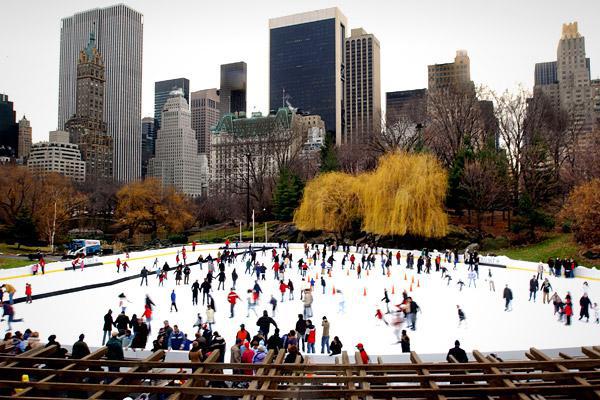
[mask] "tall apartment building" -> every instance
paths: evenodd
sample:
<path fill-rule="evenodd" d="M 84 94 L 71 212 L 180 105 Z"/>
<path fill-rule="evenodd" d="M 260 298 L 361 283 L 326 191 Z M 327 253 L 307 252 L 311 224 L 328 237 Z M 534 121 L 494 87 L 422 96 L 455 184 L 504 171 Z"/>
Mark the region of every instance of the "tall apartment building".
<path fill-rule="evenodd" d="M 105 89 L 104 114 L 108 135 L 113 138 L 113 175 L 115 180 L 127 182 L 141 177 L 141 130 L 142 72 L 143 15 L 123 4 L 103 8 L 98 8 L 78 13 L 72 16 L 62 19 L 60 45 L 59 91 L 58 123 L 59 129 L 64 129 L 66 121 L 76 113 L 77 67 L 80 50 L 86 46 L 90 32 L 96 32 L 96 46 L 103 58 L 106 78 Z"/>
<path fill-rule="evenodd" d="M 82 158 L 86 163 L 86 180 L 90 181 L 105 180 L 113 180 L 113 138 L 107 134 L 107 129 L 104 116 L 105 70 L 101 55 L 96 46 L 94 32 L 91 32 L 87 46 L 80 53 L 77 68 L 76 105 L 75 113 L 65 124 L 65 129 L 70 135 L 70 142 L 78 145 Z"/>
<path fill-rule="evenodd" d="M 80 152 L 76 144 L 69 143 L 69 133 L 65 131 L 52 131 L 49 135 L 49 141 L 36 143 L 32 144 L 31 150 L 27 162 L 27 166 L 32 172 L 37 174 L 48 173 L 59 173 L 76 181 L 83 182 L 85 179 L 85 173 L 86 163 L 82 160 Z"/>
<path fill-rule="evenodd" d="M 190 98 L 189 80 L 185 78 L 178 78 L 155 82 L 154 99 L 154 107 L 155 129 L 157 130 L 160 128 L 163 109 L 166 102 L 171 96 L 171 93 L 177 91 L 181 91 L 187 103 L 189 104 Z"/>
<path fill-rule="evenodd" d="M 391 126 L 399 121 L 405 121 L 416 125 L 425 123 L 427 108 L 427 89 L 415 89 L 410 90 L 390 92 L 386 92 L 386 125 Z"/>
<path fill-rule="evenodd" d="M 29 119 L 28 121 L 24 115 L 18 123 L 18 143 L 17 150 L 18 148 L 17 158 L 23 160 L 27 158 L 31 149 L 32 141 L 32 129 Z"/>
<path fill-rule="evenodd" d="M 473 86 L 470 75 L 470 60 L 466 50 L 457 50 L 454 62 L 450 63 L 428 65 L 428 87 L 429 91 L 454 87 L 472 88 Z"/>
<path fill-rule="evenodd" d="M 188 103 L 180 92 L 168 98 L 163 108 L 161 126 L 157 133 L 155 157 L 149 160 L 147 175 L 161 179 L 163 185 L 175 187 L 178 191 L 191 196 L 199 196 L 206 192 L 208 173 L 208 169 L 206 155 L 200 155 L 197 151 L 198 146 L 195 133 L 191 127 L 191 114 Z"/>
<path fill-rule="evenodd" d="M 276 18 L 269 20 L 270 38 L 269 71 L 269 101 L 271 111 L 289 105 L 313 114 L 320 115 L 325 123 L 327 130 L 335 133 L 336 143 L 341 145 L 345 126 L 344 118 L 345 62 L 344 51 L 347 20 L 338 7 L 330 8 Z"/>
<path fill-rule="evenodd" d="M 155 150 L 154 149 L 156 136 L 156 132 L 154 123 L 155 119 L 152 117 L 144 117 L 142 120 L 142 177 L 147 177 L 148 163 L 149 161 L 154 155 Z"/>
<path fill-rule="evenodd" d="M 219 109 L 220 115 L 224 115 L 227 113 L 246 113 L 247 72 L 247 64 L 243 61 L 238 62 L 221 65 L 220 76 L 220 85 L 219 96 L 220 94 Z"/>
<path fill-rule="evenodd" d="M 210 163 L 210 140 L 211 128 L 215 127 L 219 121 L 220 113 L 220 101 L 223 97 L 219 95 L 219 91 L 215 88 L 191 92 L 191 118 L 192 129 L 195 131 L 198 144 L 198 154 L 207 154 L 209 165 Z"/>
<path fill-rule="evenodd" d="M 227 194 L 245 192 L 245 186 L 248 163 L 263 176 L 276 176 L 279 172 L 277 160 L 284 157 L 290 157 L 301 154 L 308 137 L 309 132 L 314 133 L 312 128 L 323 129 L 323 123 L 318 116 L 305 116 L 288 107 L 280 107 L 277 112 L 272 112 L 265 116 L 258 112 L 253 113 L 250 118 L 241 117 L 231 114 L 227 114 L 221 118 L 211 135 L 211 145 L 210 182 L 211 192 Z"/>
<path fill-rule="evenodd" d="M 14 105 L 5 94 L 0 94 L 0 156 L 4 157 L 13 158 L 17 156 L 18 152 L 18 137 L 19 127 L 16 121 L 16 113 L 14 109 Z"/>
<path fill-rule="evenodd" d="M 350 37 L 345 39 L 345 65 L 346 69 L 345 78 L 345 131 L 342 139 L 342 143 L 353 144 L 364 144 L 370 142 L 373 135 L 381 129 L 382 112 L 381 107 L 380 66 L 380 44 L 376 37 L 361 28 L 352 29 Z"/>

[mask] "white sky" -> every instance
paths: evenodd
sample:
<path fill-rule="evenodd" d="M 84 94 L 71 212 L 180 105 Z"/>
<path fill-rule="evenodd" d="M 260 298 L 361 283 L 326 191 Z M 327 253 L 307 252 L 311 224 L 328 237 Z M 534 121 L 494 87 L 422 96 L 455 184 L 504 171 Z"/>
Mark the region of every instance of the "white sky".
<path fill-rule="evenodd" d="M 268 18 L 334 6 L 338 6 L 348 18 L 349 28 L 362 27 L 377 36 L 381 43 L 382 105 L 386 92 L 426 87 L 428 64 L 452 61 L 456 49 L 466 49 L 471 59 L 471 75 L 476 84 L 485 84 L 498 91 L 516 87 L 520 83 L 531 88 L 535 62 L 555 60 L 562 22 L 578 21 L 580 33 L 586 37 L 586 54 L 591 58 L 592 78 L 600 77 L 600 1 L 596 0 L 370 0 L 310 0 L 302 1 L 280 0 L 239 0 L 217 1 L 193 0 L 126 0 L 126 4 L 144 14 L 143 116 L 153 115 L 153 85 L 155 81 L 184 76 L 190 79 L 191 91 L 219 86 L 219 64 L 242 60 L 248 63 L 248 111 L 268 111 Z M 14 103 L 19 120 L 24 113 L 33 125 L 33 141 L 46 140 L 49 130 L 56 129 L 57 115 L 60 20 L 77 12 L 117 3 L 109 0 L 0 0 L 0 93 L 6 93 Z"/>

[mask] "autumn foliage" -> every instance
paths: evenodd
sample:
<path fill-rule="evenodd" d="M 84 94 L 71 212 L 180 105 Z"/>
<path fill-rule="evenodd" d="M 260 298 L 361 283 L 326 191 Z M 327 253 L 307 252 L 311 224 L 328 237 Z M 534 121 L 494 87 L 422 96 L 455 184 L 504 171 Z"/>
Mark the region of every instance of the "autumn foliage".
<path fill-rule="evenodd" d="M 587 245 L 598 245 L 600 242 L 600 179 L 594 179 L 577 187 L 571 192 L 567 201 L 561 212 L 562 218 L 571 222 L 571 226 L 576 240 Z"/>
<path fill-rule="evenodd" d="M 384 235 L 411 235 L 423 237 L 440 237 L 446 235 L 448 220 L 443 206 L 447 188 L 447 174 L 435 157 L 421 154 L 410 154 L 398 152 L 385 155 L 380 159 L 378 167 L 374 172 L 352 175 L 341 173 L 328 173 L 319 176 L 306 185 L 302 201 L 293 219 L 300 230 L 324 230 L 338 233 L 341 237 L 351 226 L 352 222 L 357 221 L 362 223 L 362 228 L 365 232 Z"/>

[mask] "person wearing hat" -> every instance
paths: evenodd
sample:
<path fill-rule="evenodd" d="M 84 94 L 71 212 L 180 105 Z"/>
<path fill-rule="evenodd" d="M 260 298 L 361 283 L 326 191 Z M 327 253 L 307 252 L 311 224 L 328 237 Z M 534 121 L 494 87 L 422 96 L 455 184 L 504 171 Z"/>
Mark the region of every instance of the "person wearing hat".
<path fill-rule="evenodd" d="M 266 358 L 266 349 L 263 345 L 259 345 L 256 350 L 255 354 L 252 361 L 253 364 L 259 364 L 263 363 L 265 358 Z"/>
<path fill-rule="evenodd" d="M 88 345 L 84 342 L 84 338 L 85 338 L 84 334 L 80 334 L 79 336 L 79 340 L 74 343 L 72 347 L 71 358 L 76 359 L 80 359 L 90 354 L 90 351 Z"/>
<path fill-rule="evenodd" d="M 358 350 L 363 364 L 368 364 L 369 362 L 369 357 L 365 350 L 364 351 L 364 347 L 362 343 L 358 343 L 356 346 L 356 347 Z"/>
<path fill-rule="evenodd" d="M 448 354 L 447 355 L 447 361 L 452 363 L 451 359 L 452 355 L 458 362 L 462 363 L 466 363 L 468 362 L 468 358 L 466 352 L 462 349 L 460 347 L 460 343 L 457 339 L 455 342 L 455 346 L 449 350 Z"/>

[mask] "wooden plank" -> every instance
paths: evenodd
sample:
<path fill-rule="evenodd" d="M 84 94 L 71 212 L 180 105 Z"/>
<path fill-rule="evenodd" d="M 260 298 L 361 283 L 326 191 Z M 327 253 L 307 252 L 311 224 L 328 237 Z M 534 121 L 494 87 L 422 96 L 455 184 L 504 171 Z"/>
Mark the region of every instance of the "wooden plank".
<path fill-rule="evenodd" d="M 553 360 L 547 355 L 535 348 L 531 348 L 530 353 L 537 359 L 543 361 L 555 361 L 554 368 L 561 372 L 566 372 L 570 371 L 566 367 L 562 365 L 557 361 Z M 593 386 L 583 378 L 579 377 L 574 377 L 573 380 L 581 386 L 588 387 Z M 600 399 L 600 390 L 596 390 L 586 394 L 586 398 L 590 399 L 594 399 L 596 400 Z"/>
<path fill-rule="evenodd" d="M 200 387 L 204 386 L 205 382 L 204 380 L 198 378 L 197 375 L 201 374 L 206 368 L 202 364 L 192 373 L 192 375 L 181 387 L 189 388 L 192 387 Z M 169 398 L 169 400 L 180 400 L 187 399 L 196 398 L 196 396 L 186 395 L 179 393 L 173 393 Z M 210 354 L 205 361 L 208 362 L 214 362 L 218 360 L 220 354 L 220 350 L 213 350 Z"/>
<path fill-rule="evenodd" d="M 288 386 L 288 391 L 297 394 L 292 397 L 292 398 L 296 399 L 298 398 L 297 393 L 299 392 L 302 382 L 297 382 Z M 296 378 L 304 378 L 303 374 L 299 368 L 297 370 L 292 372 L 292 376 Z M 302 364 L 301 360 L 302 360 L 300 356 L 301 355 L 297 355 L 294 364 L 296 366 L 302 365 L 304 366 L 306 364 Z M 290 398 L 286 396 L 285 400 L 290 400 Z"/>
<path fill-rule="evenodd" d="M 516 387 L 515 383 L 509 379 L 503 378 L 494 377 L 487 382 L 499 383 L 504 386 L 513 388 Z M 473 355 L 478 362 L 487 363 L 495 363 L 487 358 L 481 353 L 477 350 L 473 350 Z M 497 367 L 492 367 L 490 370 L 491 373 L 497 376 L 503 374 Z M 516 397 L 520 400 L 531 400 L 531 398 L 523 393 L 519 393 Z"/>
<path fill-rule="evenodd" d="M 107 351 L 107 347 L 103 347 L 90 354 L 82 358 L 83 360 L 94 359 L 98 359 L 103 357 Z M 81 367 L 75 362 L 68 365 L 61 369 L 63 371 L 85 369 L 85 367 Z M 30 393 L 34 389 L 31 387 L 27 387 L 20 392 L 15 394 L 13 397 L 23 397 Z M 40 382 L 48 382 L 56 378 L 58 376 L 55 374 L 49 375 L 43 378 Z"/>
<path fill-rule="evenodd" d="M 347 366 L 351 365 L 350 364 L 349 359 L 347 352 L 348 351 L 343 351 L 342 354 L 342 365 Z M 350 380 L 349 380 L 347 384 L 347 388 L 350 392 L 351 393 L 356 390 L 354 381 Z M 349 377 L 353 377 L 353 372 L 351 369 L 347 369 L 346 372 L 346 376 Z M 350 400 L 358 400 L 358 395 L 354 394 L 350 394 Z"/>
<path fill-rule="evenodd" d="M 263 365 L 270 365 L 273 360 L 274 356 L 274 352 L 273 350 L 269 350 L 262 364 Z M 248 388 L 250 390 L 254 390 L 258 388 L 259 383 L 257 380 L 253 380 L 250 384 Z M 261 368 L 256 372 L 255 376 L 261 376 L 265 375 L 265 370 L 270 368 L 268 366 L 266 367 Z M 252 395 L 245 395 L 242 400 L 251 400 Z"/>
<path fill-rule="evenodd" d="M 370 390 L 370 385 L 368 382 L 364 381 L 364 379 L 367 375 L 366 371 L 364 369 L 360 369 L 362 370 L 359 370 L 358 375 L 361 377 L 362 383 L 359 385 L 363 388 L 361 389 Z M 364 364 L 361 357 L 359 352 L 355 352 L 355 363 L 359 365 L 364 365 Z M 366 400 L 373 400 L 373 396 L 366 396 Z"/>
<path fill-rule="evenodd" d="M 424 363 L 423 362 L 416 352 L 412 351 L 410 353 L 410 359 L 412 363 L 418 366 Z M 430 380 L 421 383 L 421 386 L 429 387 L 434 390 L 439 390 L 439 385 L 435 382 Z M 431 376 L 430 370 L 426 368 L 418 367 L 416 372 L 421 375 L 427 376 Z M 446 396 L 439 394 L 433 397 L 439 400 L 447 400 Z"/>
<path fill-rule="evenodd" d="M 49 347 L 39 347 L 20 354 L 10 358 L 15 359 L 22 359 L 26 360 L 32 357 L 43 356 L 50 354 L 58 348 L 54 345 Z M 1 366 L 13 367 L 19 364 L 19 361 L 14 361 L 12 362 L 7 361 L 0 363 L 0 367 Z M 49 361 L 55 360 L 50 358 Z"/>
<path fill-rule="evenodd" d="M 274 362 L 267 375 L 269 377 L 274 377 L 278 371 L 277 366 L 282 364 L 284 359 L 285 354 L 283 350 L 280 350 Z M 274 384 L 271 380 L 266 380 L 262 382 L 261 390 L 272 389 Z M 262 394 L 258 396 L 256 396 L 256 400 L 265 400 L 265 398 Z"/>
<path fill-rule="evenodd" d="M 146 358 L 145 361 L 155 361 L 163 358 L 164 354 L 164 350 L 158 350 Z M 116 378 L 107 386 L 114 386 L 121 385 L 125 378 Z M 105 390 L 99 390 L 88 399 L 98 399 L 105 394 Z M 132 368 L 127 372 L 132 372 L 145 371 L 147 368 L 137 366 Z"/>

